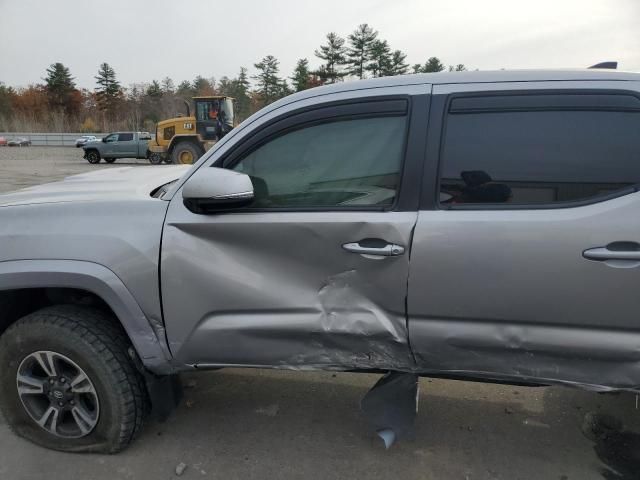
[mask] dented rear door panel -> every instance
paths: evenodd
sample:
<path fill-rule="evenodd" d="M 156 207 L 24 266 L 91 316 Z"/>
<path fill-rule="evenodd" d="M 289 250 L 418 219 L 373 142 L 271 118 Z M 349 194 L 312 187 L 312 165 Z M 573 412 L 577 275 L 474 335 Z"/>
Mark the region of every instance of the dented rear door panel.
<path fill-rule="evenodd" d="M 419 214 L 412 250 L 408 299 L 408 310 L 410 339 L 418 370 L 443 375 L 550 384 L 569 384 L 592 390 L 639 390 L 640 384 L 640 298 L 636 291 L 640 276 L 640 262 L 601 262 L 584 258 L 583 251 L 617 242 L 640 242 L 640 192 L 633 193 L 584 205 L 550 208 L 456 210 L 439 209 L 435 202 L 439 152 L 441 148 L 439 132 L 430 131 L 428 164 L 423 187 L 430 194 Z M 516 89 L 569 89 L 638 90 L 638 84 L 629 82 L 622 86 L 613 82 L 534 82 L 527 84 L 442 85 L 433 88 L 432 125 L 441 123 L 447 97 L 450 93 Z"/>

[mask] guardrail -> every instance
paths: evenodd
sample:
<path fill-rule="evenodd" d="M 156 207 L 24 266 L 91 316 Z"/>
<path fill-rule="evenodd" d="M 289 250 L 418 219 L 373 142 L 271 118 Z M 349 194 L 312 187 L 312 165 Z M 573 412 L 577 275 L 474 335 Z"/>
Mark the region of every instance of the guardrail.
<path fill-rule="evenodd" d="M 18 137 L 23 137 L 30 140 L 34 146 L 69 146 L 74 147 L 76 139 L 77 139 L 83 135 L 94 135 L 100 138 L 106 134 L 76 133 L 43 133 L 21 132 L 0 132 L 0 135 L 8 140 Z"/>
<path fill-rule="evenodd" d="M 94 135 L 100 139 L 109 133 L 43 133 L 21 132 L 0 132 L 0 136 L 8 140 L 18 137 L 23 137 L 31 140 L 33 146 L 66 146 L 75 147 L 75 141 L 80 137 L 84 135 Z"/>

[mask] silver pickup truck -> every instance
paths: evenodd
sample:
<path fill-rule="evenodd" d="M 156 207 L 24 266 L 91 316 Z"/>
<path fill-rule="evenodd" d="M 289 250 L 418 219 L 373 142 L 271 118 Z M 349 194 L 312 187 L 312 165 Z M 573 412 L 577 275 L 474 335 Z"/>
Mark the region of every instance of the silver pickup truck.
<path fill-rule="evenodd" d="M 524 385 L 565 385 L 597 392 L 640 391 L 640 160 L 640 74 L 597 70 L 539 71 L 460 72 L 399 76 L 341 83 L 298 92 L 266 107 L 227 134 L 193 166 L 103 169 L 0 196 L 0 407 L 7 425 L 18 434 L 50 449 L 116 453 L 136 438 L 147 412 L 164 418 L 179 401 L 179 372 L 241 367 L 386 373 L 364 397 L 360 405 L 372 428 L 386 443 L 409 434 L 415 415 L 419 375 Z"/>
<path fill-rule="evenodd" d="M 89 163 L 96 164 L 103 159 L 108 163 L 112 163 L 119 158 L 132 158 L 141 159 L 148 158 L 148 143 L 152 138 L 148 132 L 116 132 L 110 134 L 103 138 L 101 142 L 96 142 L 88 143 L 83 146 L 84 153 L 84 157 Z"/>

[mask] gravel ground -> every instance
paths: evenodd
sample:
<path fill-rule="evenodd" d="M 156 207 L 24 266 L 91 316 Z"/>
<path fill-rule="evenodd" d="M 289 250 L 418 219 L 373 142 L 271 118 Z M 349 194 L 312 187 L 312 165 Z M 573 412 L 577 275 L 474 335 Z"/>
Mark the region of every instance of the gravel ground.
<path fill-rule="evenodd" d="M 421 379 L 420 407 L 415 440 L 400 442 L 387 451 L 371 433 L 359 412 L 359 401 L 379 376 L 343 373 L 270 371 L 239 369 L 185 375 L 185 400 L 166 423 L 148 423 L 139 439 L 127 450 L 117 456 L 63 454 L 42 449 L 14 436 L 0 419 L 0 479 L 57 479 L 70 478 L 103 480 L 120 479 L 152 480 L 177 478 L 176 467 L 184 479 L 368 479 L 553 479 L 557 480 L 620 479 L 640 479 L 640 415 L 635 394 L 603 395 L 564 388 L 529 388 L 440 380 Z M 0 192 L 55 180 L 71 174 L 113 166 L 87 164 L 80 149 L 35 147 L 27 148 L 0 148 Z M 152 169 L 145 160 L 129 162 L 118 161 L 113 167 L 126 163 Z"/>
<path fill-rule="evenodd" d="M 109 165 L 103 162 L 97 165 L 92 165 L 82 158 L 83 152 L 82 148 L 58 147 L 0 147 L 0 192 L 14 190 L 32 185 L 59 180 L 71 175 L 81 173 L 99 168 L 111 168 L 126 165 L 136 165 L 152 167 L 147 160 L 136 160 L 130 159 L 118 160 L 113 164 Z"/>

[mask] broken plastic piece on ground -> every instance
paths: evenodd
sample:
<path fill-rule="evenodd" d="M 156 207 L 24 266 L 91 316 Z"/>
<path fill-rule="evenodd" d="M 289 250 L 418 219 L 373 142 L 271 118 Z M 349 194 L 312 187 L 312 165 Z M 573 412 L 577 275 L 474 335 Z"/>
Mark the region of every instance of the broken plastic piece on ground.
<path fill-rule="evenodd" d="M 368 391 L 361 403 L 361 408 L 367 419 L 373 427 L 375 432 L 384 442 L 387 449 L 398 439 L 413 436 L 415 418 L 417 411 L 418 383 L 418 376 L 412 373 L 394 372 L 388 372 Z"/>
<path fill-rule="evenodd" d="M 394 442 L 395 444 L 396 436 L 396 435 L 394 431 L 390 429 L 384 429 L 376 432 L 379 437 L 383 440 L 386 449 L 389 449 Z"/>

